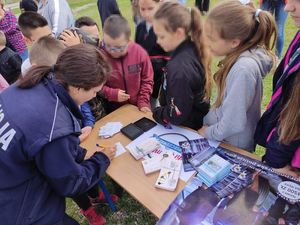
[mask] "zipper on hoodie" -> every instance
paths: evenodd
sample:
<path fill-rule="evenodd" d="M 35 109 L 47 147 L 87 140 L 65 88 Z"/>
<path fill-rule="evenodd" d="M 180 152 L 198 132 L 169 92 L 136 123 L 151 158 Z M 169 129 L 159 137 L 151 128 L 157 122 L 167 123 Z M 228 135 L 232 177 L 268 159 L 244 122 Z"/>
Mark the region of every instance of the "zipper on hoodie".
<path fill-rule="evenodd" d="M 122 73 L 123 82 L 124 82 L 125 93 L 128 94 L 127 85 L 125 75 L 125 71 L 123 61 L 123 56 L 121 59 Z"/>

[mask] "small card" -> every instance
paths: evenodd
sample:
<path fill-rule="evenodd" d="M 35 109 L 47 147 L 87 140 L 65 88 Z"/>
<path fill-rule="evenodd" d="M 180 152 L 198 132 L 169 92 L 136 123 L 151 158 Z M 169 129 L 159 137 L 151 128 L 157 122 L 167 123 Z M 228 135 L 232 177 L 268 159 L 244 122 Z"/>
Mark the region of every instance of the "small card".
<path fill-rule="evenodd" d="M 170 160 L 175 160 L 171 152 L 167 151 L 166 151 L 161 154 L 162 155 L 154 156 L 156 157 L 146 159 L 142 161 L 143 168 L 146 175 L 151 173 L 159 171 L 163 166 L 168 166 Z"/>
<path fill-rule="evenodd" d="M 160 143 L 154 138 L 149 138 L 147 139 L 135 146 L 135 148 L 131 149 L 129 149 L 129 151 L 136 160 L 138 160 L 140 159 L 147 154 L 159 148 L 160 148 Z"/>
<path fill-rule="evenodd" d="M 116 151 L 115 158 L 122 154 L 126 152 L 125 148 L 123 146 L 120 142 L 116 142 L 118 143 L 115 143 Z"/>
<path fill-rule="evenodd" d="M 161 166 L 160 157 L 153 157 L 155 158 L 150 158 L 142 161 L 142 165 L 145 173 L 147 175 L 151 173 L 159 171 L 161 168 Z"/>
<path fill-rule="evenodd" d="M 161 169 L 159 176 L 155 184 L 155 187 L 170 191 L 174 191 L 175 190 L 179 179 L 182 161 L 170 160 L 168 164 Z"/>

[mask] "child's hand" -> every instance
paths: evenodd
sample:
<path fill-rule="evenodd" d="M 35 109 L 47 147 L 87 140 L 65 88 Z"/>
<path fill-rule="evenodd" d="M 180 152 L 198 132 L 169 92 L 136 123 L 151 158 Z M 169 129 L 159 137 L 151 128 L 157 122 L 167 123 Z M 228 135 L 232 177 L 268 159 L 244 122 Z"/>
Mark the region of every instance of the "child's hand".
<path fill-rule="evenodd" d="M 278 172 L 281 173 L 289 175 L 294 177 L 300 181 L 300 172 L 293 168 L 289 165 L 286 166 L 282 168 L 273 168 L 273 170 Z"/>
<path fill-rule="evenodd" d="M 147 107 L 142 107 L 138 109 L 142 112 L 151 112 L 151 109 Z"/>
<path fill-rule="evenodd" d="M 59 37 L 64 45 L 67 47 L 73 46 L 79 44 L 80 44 L 80 39 L 77 33 L 78 32 L 73 32 L 69 30 L 66 30 L 62 32 Z"/>
<path fill-rule="evenodd" d="M 97 151 L 100 152 L 104 153 L 109 159 L 111 161 L 112 161 L 116 153 L 116 147 L 104 147 L 106 148 L 96 147 L 98 148 Z"/>
<path fill-rule="evenodd" d="M 130 97 L 130 95 L 126 94 L 124 90 L 119 90 L 118 93 L 118 100 L 116 101 L 121 102 L 127 101 Z"/>
<path fill-rule="evenodd" d="M 207 125 L 203 125 L 202 128 L 199 129 L 198 132 L 201 136 L 205 137 L 205 130 L 208 126 Z"/>
<path fill-rule="evenodd" d="M 92 130 L 92 127 L 88 126 L 85 127 L 81 129 L 82 134 L 79 136 L 80 142 L 82 142 L 88 137 Z"/>

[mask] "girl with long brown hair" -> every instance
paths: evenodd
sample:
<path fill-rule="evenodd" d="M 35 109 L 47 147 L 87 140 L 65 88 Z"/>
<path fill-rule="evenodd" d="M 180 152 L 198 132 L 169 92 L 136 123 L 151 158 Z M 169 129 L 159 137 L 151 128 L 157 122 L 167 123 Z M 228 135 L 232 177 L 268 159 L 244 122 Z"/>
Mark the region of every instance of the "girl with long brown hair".
<path fill-rule="evenodd" d="M 88 191 L 96 184 L 103 175 L 115 153 L 115 149 L 102 149 L 98 147 L 90 150 L 95 154 L 85 159 L 86 150 L 79 146 L 79 140 L 80 128 L 79 121 L 82 117 L 78 106 L 94 97 L 104 84 L 109 72 L 109 67 L 104 57 L 96 48 L 89 45 L 77 45 L 66 49 L 61 53 L 53 66 L 33 66 L 18 83 L 7 88 L 0 96 L 0 125 L 1 129 L 0 136 L 0 190 L 0 203 L 1 207 L 0 220 L 2 224 L 55 224 L 74 225 L 78 223 L 65 214 L 65 196 L 73 197 Z M 105 219 L 101 216 L 103 224 Z"/>
<path fill-rule="evenodd" d="M 262 77 L 266 75 L 271 69 L 273 64 L 273 55 L 271 51 L 274 45 L 274 41 L 276 38 L 276 25 L 272 16 L 267 11 L 258 10 L 248 5 L 244 5 L 240 2 L 236 0 L 222 2 L 209 12 L 205 26 L 209 49 L 213 55 L 223 57 L 219 64 L 219 69 L 214 75 L 214 79 L 217 89 L 217 96 L 212 108 L 204 119 L 205 126 L 199 130 L 200 134 L 209 139 L 226 142 L 232 145 L 251 152 L 255 149 L 253 137 L 256 125 L 260 117 L 260 111 L 262 96 Z"/>
<path fill-rule="evenodd" d="M 290 84 L 284 84 L 285 87 L 280 90 L 285 89 L 278 105 L 273 99 L 276 97 L 276 91 L 273 95 L 268 108 L 259 122 L 256 132 L 256 139 L 258 143 L 266 147 L 266 152 L 262 160 L 279 172 L 286 173 L 293 176 L 300 176 L 300 174 L 296 168 L 300 169 L 300 75 L 299 70 L 290 81 Z M 263 139 L 271 124 L 274 126 L 266 138 L 265 144 L 261 144 Z M 291 88 L 288 90 L 284 88 L 287 87 Z"/>
<path fill-rule="evenodd" d="M 262 159 L 270 166 L 277 169 L 281 172 L 288 173 L 294 176 L 298 176 L 295 172 L 294 168 L 300 168 L 300 54 L 299 50 L 300 46 L 300 33 L 299 30 L 291 43 L 284 57 L 275 72 L 273 79 L 273 94 L 265 112 L 259 122 L 255 134 L 255 139 L 256 143 L 266 148 L 266 152 Z M 300 14 L 300 2 L 297 0 L 289 0 L 285 7 L 285 11 L 289 12 L 296 26 L 300 29 L 300 24 L 299 20 Z"/>
<path fill-rule="evenodd" d="M 167 52 L 171 52 L 171 60 L 167 63 L 164 75 L 164 80 L 161 88 L 159 101 L 161 106 L 154 109 L 153 116 L 155 120 L 164 125 L 170 124 L 183 125 L 195 129 L 201 128 L 203 123 L 203 118 L 209 110 L 209 104 L 211 84 L 210 80 L 210 62 L 203 34 L 203 28 L 198 9 L 194 7 L 189 9 L 177 3 L 167 2 L 162 4 L 154 16 L 153 25 L 154 31 L 157 37 L 158 44 Z"/>

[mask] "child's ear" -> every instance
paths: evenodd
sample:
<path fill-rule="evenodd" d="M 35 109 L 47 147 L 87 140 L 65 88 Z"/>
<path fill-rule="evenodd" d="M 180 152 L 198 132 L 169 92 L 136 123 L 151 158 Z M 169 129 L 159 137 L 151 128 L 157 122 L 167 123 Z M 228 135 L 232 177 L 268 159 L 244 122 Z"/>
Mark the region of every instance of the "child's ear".
<path fill-rule="evenodd" d="M 231 42 L 231 48 L 233 49 L 239 46 L 241 42 L 241 40 L 237 39 L 232 39 Z"/>
<path fill-rule="evenodd" d="M 32 45 L 33 44 L 32 40 L 26 37 L 22 34 L 23 39 L 27 45 Z"/>
<path fill-rule="evenodd" d="M 177 27 L 177 30 L 175 32 L 176 37 L 179 39 L 185 39 L 186 34 L 184 29 L 179 27 L 178 29 Z"/>

